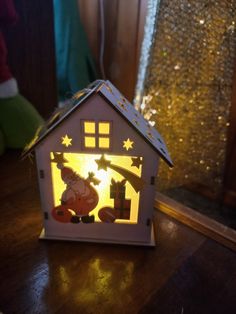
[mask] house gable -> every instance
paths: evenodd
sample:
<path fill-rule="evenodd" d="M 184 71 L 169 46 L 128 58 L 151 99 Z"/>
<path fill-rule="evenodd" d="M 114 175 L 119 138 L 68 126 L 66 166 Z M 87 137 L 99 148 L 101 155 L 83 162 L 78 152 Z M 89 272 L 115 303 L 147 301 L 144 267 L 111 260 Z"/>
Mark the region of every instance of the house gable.
<path fill-rule="evenodd" d="M 52 152 L 77 152 L 75 153 L 82 152 L 102 154 L 129 155 L 142 156 L 146 158 L 153 156 L 157 156 L 154 150 L 133 127 L 130 123 L 129 125 L 126 120 L 115 110 L 107 104 L 107 100 L 98 93 L 92 95 L 87 101 L 86 105 L 82 106 L 66 119 L 63 120 L 59 127 L 50 132 L 47 136 L 37 147 L 37 151 L 42 147 L 45 154 Z M 84 123 L 92 123 L 97 129 L 92 133 L 86 133 L 84 129 Z M 86 137 L 94 138 L 95 143 L 94 147 L 85 147 L 85 141 Z M 109 135 L 99 131 L 100 124 L 109 124 Z M 109 147 L 100 147 L 99 143 L 101 139 L 109 139 Z M 132 143 L 131 147 L 124 145 L 128 143 Z"/>
<path fill-rule="evenodd" d="M 45 231 L 43 238 L 52 239 L 68 239 L 86 241 L 99 241 L 119 243 L 150 245 L 154 245 L 152 224 L 153 206 L 155 195 L 155 178 L 157 173 L 160 153 L 154 142 L 154 133 L 147 134 L 152 129 L 142 117 L 121 94 L 114 95 L 115 91 L 111 89 L 111 84 L 103 81 L 85 93 L 83 98 L 75 99 L 75 105 L 70 109 L 60 114 L 58 121 L 51 121 L 51 125 L 38 137 L 28 151 L 35 149 L 39 176 L 39 183 L 44 220 L 43 222 Z"/>
<path fill-rule="evenodd" d="M 78 99 L 76 98 L 82 94 L 75 94 L 75 105 L 71 108 L 61 113 L 59 120 L 53 124 L 41 134 L 36 134 L 36 136 L 26 150 L 23 155 L 27 155 L 31 151 L 48 136 L 57 128 L 62 126 L 67 119 L 73 114 L 81 110 L 87 102 L 89 102 L 91 97 L 98 94 L 102 96 L 105 100 L 112 108 L 114 110 L 119 113 L 122 118 L 130 125 L 133 127 L 136 132 L 140 134 L 143 139 L 171 166 L 173 166 L 171 159 L 169 155 L 163 139 L 155 128 L 151 127 L 147 121 L 143 117 L 112 84 L 108 81 L 99 81 L 95 87 L 87 90 L 82 99 Z M 89 111 L 90 116 L 93 116 L 93 111 L 92 109 L 90 113 Z"/>

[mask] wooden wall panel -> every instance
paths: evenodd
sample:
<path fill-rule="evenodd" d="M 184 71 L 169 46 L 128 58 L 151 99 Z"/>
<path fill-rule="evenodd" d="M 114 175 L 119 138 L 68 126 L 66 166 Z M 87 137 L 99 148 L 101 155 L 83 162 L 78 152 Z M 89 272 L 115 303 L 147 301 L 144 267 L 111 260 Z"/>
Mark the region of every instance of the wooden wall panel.
<path fill-rule="evenodd" d="M 100 47 L 102 35 L 101 8 L 104 14 L 104 21 L 105 47 L 103 60 L 106 77 L 132 102 L 137 78 L 138 65 L 139 63 L 140 48 L 143 37 L 143 31 L 146 13 L 147 4 L 147 0 L 78 0 L 81 19 L 88 37 L 89 42 L 97 67 L 99 68 Z"/>
<path fill-rule="evenodd" d="M 108 1 L 105 1 L 104 9 L 105 29 L 105 44 L 104 59 L 105 73 L 107 78 L 115 83 L 110 73 L 113 66 L 113 61 L 115 58 L 114 52 L 116 48 L 117 43 L 116 42 L 116 35 L 118 26 L 119 2 L 121 0 Z"/>
<path fill-rule="evenodd" d="M 99 53 L 99 49 L 100 27 L 99 6 L 99 0 L 78 0 L 78 3 L 81 20 L 82 23 L 88 39 L 89 46 L 90 48 L 96 64 L 98 68 Z"/>
<path fill-rule="evenodd" d="M 138 30 L 137 26 L 138 24 L 139 10 L 138 6 L 139 4 L 139 0 L 131 1 L 127 7 L 127 1 L 123 0 L 119 0 L 117 8 L 117 21 L 116 26 L 115 33 L 113 37 L 113 41 L 112 50 L 110 45 L 106 44 L 106 50 L 111 49 L 111 57 L 106 66 L 107 75 L 120 90 L 131 100 L 133 96 L 132 89 L 136 82 L 136 62 L 137 46 Z"/>
<path fill-rule="evenodd" d="M 57 104 L 57 95 L 55 62 L 54 39 L 53 12 L 53 4 L 52 0 L 47 1 L 39 0 L 15 0 L 16 7 L 20 17 L 17 26 L 6 31 L 7 42 L 9 50 L 9 60 L 13 73 L 18 81 L 20 90 L 24 96 L 30 100 L 40 112 L 43 116 L 47 117 Z M 99 70 L 100 47 L 102 35 L 101 13 L 101 6 L 104 14 L 105 51 L 103 59 L 106 77 L 113 82 L 131 102 L 133 98 L 136 82 L 139 59 L 140 48 L 143 36 L 143 30 L 146 13 L 147 0 L 78 0 L 80 14 L 83 25 L 87 35 L 89 44 L 98 69 Z"/>
<path fill-rule="evenodd" d="M 53 4 L 52 0 L 47 1 L 39 0 L 15 0 L 14 2 L 19 16 L 19 20 L 15 26 L 5 29 L 5 33 L 8 50 L 8 57 L 11 69 L 18 82 L 19 87 L 21 94 L 27 98 L 39 111 L 46 118 L 57 105 L 57 98 L 56 75 L 55 62 L 54 39 L 53 12 Z"/>

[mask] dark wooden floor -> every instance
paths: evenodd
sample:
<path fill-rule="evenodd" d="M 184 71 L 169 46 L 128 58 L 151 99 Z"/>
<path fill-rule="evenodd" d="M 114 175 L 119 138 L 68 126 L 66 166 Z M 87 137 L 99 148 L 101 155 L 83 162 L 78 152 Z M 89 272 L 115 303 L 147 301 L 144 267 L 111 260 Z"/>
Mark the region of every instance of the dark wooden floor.
<path fill-rule="evenodd" d="M 158 246 L 154 249 L 146 248 L 51 241 L 51 242 L 37 241 L 41 228 L 41 217 L 38 190 L 34 167 L 29 161 L 19 162 L 15 153 L 9 153 L 0 158 L 1 205 L 0 234 L 0 312 L 7 313 L 92 313 L 130 313 L 187 314 L 218 313 L 231 314 L 236 313 L 236 257 L 235 253 L 168 217 L 156 211 L 155 222 L 158 238 Z"/>

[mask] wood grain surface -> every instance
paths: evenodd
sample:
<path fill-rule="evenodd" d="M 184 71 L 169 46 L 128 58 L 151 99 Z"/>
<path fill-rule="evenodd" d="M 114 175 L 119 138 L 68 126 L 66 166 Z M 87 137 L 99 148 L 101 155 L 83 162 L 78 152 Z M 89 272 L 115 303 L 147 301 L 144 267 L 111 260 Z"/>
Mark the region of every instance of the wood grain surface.
<path fill-rule="evenodd" d="M 42 225 L 39 197 L 35 168 L 29 160 L 19 161 L 19 154 L 15 152 L 9 152 L 0 158 L 1 205 L 0 236 L 0 309 L 4 314 L 11 313 L 74 313 L 156 313 L 160 314 L 187 313 L 236 313 L 236 254 L 228 249 L 202 235 L 162 213 L 155 211 L 155 225 L 158 244 L 156 248 L 146 248 L 116 245 L 94 244 L 54 241 L 39 241 L 38 238 Z"/>

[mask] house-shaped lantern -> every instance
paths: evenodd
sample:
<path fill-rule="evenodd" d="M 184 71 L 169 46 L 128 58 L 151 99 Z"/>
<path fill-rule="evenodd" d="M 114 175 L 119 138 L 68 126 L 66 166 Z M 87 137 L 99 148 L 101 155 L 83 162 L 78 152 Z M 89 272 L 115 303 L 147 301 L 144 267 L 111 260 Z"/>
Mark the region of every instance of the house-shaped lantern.
<path fill-rule="evenodd" d="M 128 244 L 143 245 L 155 245 L 152 219 L 155 194 L 155 180 L 157 173 L 159 157 L 163 158 L 170 167 L 172 163 L 164 142 L 160 135 L 109 81 L 100 81 L 95 82 L 83 92 L 78 92 L 73 99 L 74 104 L 68 109 L 60 112 L 52 118 L 44 130 L 37 134 L 24 153 L 25 156 L 35 149 L 39 181 L 44 228 L 40 237 L 47 239 L 55 239 Z"/>

